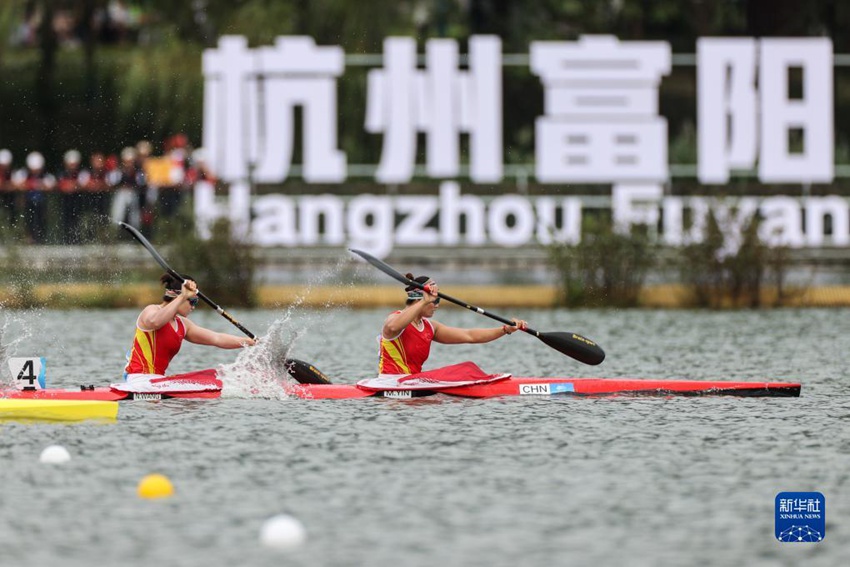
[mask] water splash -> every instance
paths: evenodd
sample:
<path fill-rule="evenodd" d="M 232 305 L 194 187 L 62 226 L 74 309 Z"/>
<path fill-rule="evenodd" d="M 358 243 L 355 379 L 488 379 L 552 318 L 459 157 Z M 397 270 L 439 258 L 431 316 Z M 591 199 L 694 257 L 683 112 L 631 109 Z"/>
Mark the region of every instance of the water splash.
<path fill-rule="evenodd" d="M 289 325 L 291 318 L 290 312 L 286 312 L 283 317 L 273 322 L 266 335 L 262 337 L 257 345 L 241 351 L 233 363 L 218 367 L 219 376 L 223 382 L 222 396 L 240 398 L 256 397 L 272 399 L 284 399 L 288 397 L 284 388 L 285 384 L 295 383 L 285 369 L 285 361 L 298 339 L 299 333 L 292 330 L 293 325 Z"/>
<path fill-rule="evenodd" d="M 31 337 L 32 332 L 29 326 L 21 324 L 24 320 L 20 317 L 5 311 L 4 306 L 0 303 L 0 318 L 2 318 L 2 325 L 0 325 L 0 389 L 10 389 L 14 388 L 14 384 L 11 374 L 8 370 L 8 360 L 16 354 L 18 350 L 18 345 Z M 15 337 L 7 342 L 7 338 L 11 335 Z"/>
<path fill-rule="evenodd" d="M 3 325 L 0 329 L 0 388 L 4 388 L 11 387 L 11 384 L 7 384 L 7 376 L 5 369 L 7 368 L 10 346 L 5 343 L 6 327 L 6 322 L 5 319 Z M 8 378 L 11 379 L 11 375 L 8 375 Z"/>
<path fill-rule="evenodd" d="M 340 273 L 348 262 L 344 257 L 333 265 L 324 269 L 307 283 L 304 289 L 272 324 L 256 346 L 242 351 L 233 363 L 220 366 L 217 371 L 224 384 L 221 396 L 239 398 L 258 397 L 272 399 L 288 399 L 284 386 L 298 383 L 286 372 L 286 360 L 292 357 L 299 340 L 309 334 L 313 328 L 318 327 L 323 318 L 322 311 L 311 312 L 303 308 L 317 286 L 330 281 L 338 282 Z M 321 304 L 325 310 L 348 305 L 348 301 L 340 301 L 328 299 Z"/>

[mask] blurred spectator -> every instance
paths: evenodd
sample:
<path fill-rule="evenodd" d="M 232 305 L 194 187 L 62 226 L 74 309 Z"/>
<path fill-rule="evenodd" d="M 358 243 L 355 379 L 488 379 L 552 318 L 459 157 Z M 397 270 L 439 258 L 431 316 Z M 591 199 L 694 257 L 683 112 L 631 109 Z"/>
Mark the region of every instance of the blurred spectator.
<path fill-rule="evenodd" d="M 70 9 L 58 9 L 53 18 L 53 29 L 56 35 L 57 41 L 62 45 L 68 47 L 74 47 L 79 46 L 81 42 L 78 33 L 75 15 Z"/>
<path fill-rule="evenodd" d="M 147 164 L 150 158 L 153 148 L 152 144 L 146 140 L 140 140 L 136 145 L 136 168 L 145 175 L 146 187 L 144 196 L 141 201 L 141 225 L 147 235 L 152 237 L 152 229 L 154 222 L 155 208 L 157 201 L 158 189 L 156 185 L 151 183 L 149 175 L 147 173 Z"/>
<path fill-rule="evenodd" d="M 136 164 L 137 153 L 134 147 L 125 147 L 121 153 L 121 164 L 119 169 L 108 172 L 107 179 L 109 185 L 116 188 L 113 198 L 111 210 L 111 217 L 114 222 L 124 221 L 136 227 L 140 226 L 142 209 L 145 205 L 146 195 L 146 185 L 144 172 L 138 168 Z"/>
<path fill-rule="evenodd" d="M 136 149 L 138 156 L 137 161 L 138 159 L 139 164 L 143 166 L 145 160 L 152 155 L 153 149 L 153 145 L 147 140 L 140 140 L 136 145 Z"/>
<path fill-rule="evenodd" d="M 136 162 L 137 168 L 145 172 L 147 181 L 149 188 L 154 185 L 151 181 L 150 177 L 147 173 L 147 164 L 151 156 L 153 149 L 152 144 L 146 140 L 141 140 L 135 145 L 136 153 Z M 151 199 L 149 190 L 148 197 L 148 202 L 156 202 L 155 194 L 152 200 Z"/>
<path fill-rule="evenodd" d="M 90 212 L 101 219 L 107 216 L 108 194 L 111 190 L 107 181 L 107 176 L 109 171 L 106 166 L 106 160 L 104 154 L 100 152 L 95 152 L 90 157 L 90 165 L 85 178 L 80 180 L 80 184 L 85 193 L 85 197 L 83 206 L 83 210 Z"/>
<path fill-rule="evenodd" d="M 86 171 L 81 171 L 81 154 L 76 150 L 70 150 L 64 154 L 64 168 L 58 177 L 57 184 L 60 196 L 60 203 L 63 228 L 62 235 L 64 244 L 76 244 L 80 242 L 79 226 L 84 208 L 83 195 L 81 191 L 82 185 L 86 183 L 90 174 Z"/>
<path fill-rule="evenodd" d="M 173 147 L 168 153 L 166 157 L 168 165 L 169 176 L 168 183 L 160 190 L 159 208 L 164 219 L 170 218 L 177 214 L 182 203 L 183 197 L 186 188 L 187 150 L 183 147 Z"/>
<path fill-rule="evenodd" d="M 138 38 L 140 26 L 147 19 L 141 8 L 137 3 L 120 0 L 110 0 L 105 8 L 99 8 L 95 15 L 94 25 L 99 32 L 100 39 L 106 43 L 124 43 L 128 41 L 134 41 Z"/>
<path fill-rule="evenodd" d="M 124 2 L 120 0 L 112 0 L 108 3 L 106 11 L 108 26 L 115 40 L 119 42 L 125 41 L 130 28 L 131 20 L 130 10 Z"/>
<path fill-rule="evenodd" d="M 118 0 L 97 0 L 89 22 L 83 21 L 83 16 L 89 12 L 84 8 L 83 2 L 55 1 L 51 25 L 59 45 L 67 47 L 79 46 L 85 37 L 93 34 L 96 41 L 104 43 L 117 43 L 138 42 L 144 26 L 148 23 L 155 21 L 154 11 L 145 9 L 145 2 Z M 16 46 L 37 47 L 40 41 L 39 29 L 44 16 L 43 1 L 27 0 L 24 4 L 22 19 L 10 35 L 10 43 Z M 5 0 L 6 3 L 12 4 L 12 0 Z"/>
<path fill-rule="evenodd" d="M 29 46 L 34 46 L 38 44 L 38 28 L 42 19 L 41 9 L 36 2 L 28 1 L 25 6 L 23 19 L 12 36 L 11 41 L 12 45 Z"/>
<path fill-rule="evenodd" d="M 47 232 L 47 193 L 55 188 L 56 178 L 44 171 L 45 159 L 39 152 L 31 152 L 26 159 L 26 168 L 16 171 L 13 175 L 12 180 L 13 184 L 17 189 L 25 191 L 25 216 L 27 235 L 30 242 L 39 244 L 44 243 Z"/>
<path fill-rule="evenodd" d="M 4 226 L 14 227 L 17 223 L 17 219 L 19 215 L 18 193 L 12 183 L 12 153 L 7 149 L 0 149 L 0 215 L 3 215 L 0 219 Z"/>
<path fill-rule="evenodd" d="M 45 172 L 45 159 L 38 151 L 27 155 L 26 167 L 14 171 L 11 151 L 0 148 L 0 227 L 14 227 L 22 217 L 27 240 L 33 243 L 44 243 L 49 237 L 65 244 L 77 244 L 91 241 L 103 236 L 101 229 L 110 221 L 125 221 L 137 227 L 150 237 L 156 224 L 175 217 L 194 184 L 200 181 L 217 182 L 210 170 L 203 149 L 194 150 L 184 134 L 168 137 L 163 145 L 169 149 L 164 156 L 153 156 L 151 143 L 143 140 L 134 147 L 125 147 L 118 157 L 97 152 L 90 155 L 88 167 L 83 167 L 81 152 L 71 149 L 64 154 L 62 171 L 55 177 Z"/>
<path fill-rule="evenodd" d="M 119 165 L 117 156 L 113 154 L 109 154 L 109 155 L 105 157 L 105 161 L 104 164 L 107 171 L 113 171 L 118 169 Z"/>
<path fill-rule="evenodd" d="M 182 133 L 177 133 L 165 139 L 163 146 L 163 150 L 166 155 L 172 150 L 178 148 L 186 149 L 189 145 L 188 139 L 186 135 Z"/>
<path fill-rule="evenodd" d="M 206 156 L 206 151 L 202 148 L 197 148 L 192 154 L 190 167 L 187 169 L 186 178 L 187 185 L 190 187 L 200 181 L 206 181 L 215 184 L 217 180 L 209 167 Z"/>
<path fill-rule="evenodd" d="M 81 224 L 81 238 L 84 243 L 95 239 L 99 235 L 98 227 L 104 227 L 109 221 L 109 200 L 112 189 L 107 182 L 108 171 L 104 154 L 100 152 L 94 152 L 89 158 L 89 167 L 81 171 L 78 181 L 81 190 L 80 199 L 81 216 L 83 220 Z"/>

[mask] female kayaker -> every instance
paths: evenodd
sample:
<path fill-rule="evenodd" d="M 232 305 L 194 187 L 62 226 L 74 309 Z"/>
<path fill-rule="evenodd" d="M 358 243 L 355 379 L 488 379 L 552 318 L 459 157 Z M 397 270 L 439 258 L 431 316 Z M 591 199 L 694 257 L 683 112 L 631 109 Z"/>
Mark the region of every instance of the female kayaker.
<path fill-rule="evenodd" d="M 414 278 L 412 274 L 406 274 L 407 278 L 427 286 L 428 292 L 411 285 L 405 288 L 407 295 L 406 306 L 403 310 L 394 312 L 385 319 L 380 338 L 379 374 L 383 376 L 394 375 L 406 375 L 421 372 L 422 366 L 428 358 L 432 341 L 445 344 L 484 343 L 492 341 L 528 327 L 524 320 L 512 319 L 516 325 L 505 325 L 493 328 L 464 329 L 447 326 L 431 319 L 439 305 L 440 299 L 437 294 L 439 290 L 437 284 L 425 275 Z"/>
<path fill-rule="evenodd" d="M 216 332 L 202 327 L 190 321 L 187 317 L 194 309 L 198 301 L 196 282 L 189 278 L 182 282 L 168 273 L 159 278 L 165 289 L 162 303 L 146 306 L 137 318 L 135 335 L 132 347 L 128 354 L 128 362 L 125 368 L 125 379 L 132 388 L 145 389 L 151 385 L 151 380 L 165 376 L 168 365 L 179 350 L 184 339 L 197 344 L 214 346 L 225 349 L 234 349 L 255 344 L 255 340 L 244 336 L 237 336 Z"/>

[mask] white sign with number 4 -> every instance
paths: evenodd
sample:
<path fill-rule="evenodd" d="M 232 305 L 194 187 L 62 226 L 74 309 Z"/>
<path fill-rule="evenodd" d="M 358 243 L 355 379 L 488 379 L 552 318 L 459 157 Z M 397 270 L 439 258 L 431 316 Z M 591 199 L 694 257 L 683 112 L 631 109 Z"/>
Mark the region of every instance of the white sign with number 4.
<path fill-rule="evenodd" d="M 12 378 L 16 388 L 19 390 L 37 390 L 45 388 L 45 381 L 46 357 L 17 357 L 9 359 L 9 366 Z"/>

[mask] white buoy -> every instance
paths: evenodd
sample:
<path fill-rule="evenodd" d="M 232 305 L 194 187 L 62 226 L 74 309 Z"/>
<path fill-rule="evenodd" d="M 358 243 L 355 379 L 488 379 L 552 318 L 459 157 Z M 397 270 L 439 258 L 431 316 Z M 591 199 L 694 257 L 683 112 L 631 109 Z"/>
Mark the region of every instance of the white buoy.
<path fill-rule="evenodd" d="M 301 545 L 306 539 L 306 531 L 302 523 L 296 518 L 286 514 L 281 514 L 272 517 L 265 521 L 261 529 L 260 538 L 261 543 L 267 547 L 284 551 L 293 549 Z"/>
<path fill-rule="evenodd" d="M 61 464 L 69 461 L 71 457 L 68 451 L 62 445 L 52 445 L 45 448 L 40 455 L 40 462 L 50 464 Z"/>

